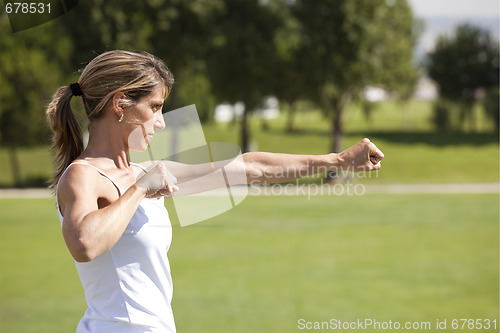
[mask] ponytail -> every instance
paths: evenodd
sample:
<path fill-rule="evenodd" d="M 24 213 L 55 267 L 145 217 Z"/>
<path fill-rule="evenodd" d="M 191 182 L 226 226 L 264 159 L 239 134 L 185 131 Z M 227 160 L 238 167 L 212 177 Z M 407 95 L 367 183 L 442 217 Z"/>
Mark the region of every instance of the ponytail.
<path fill-rule="evenodd" d="M 73 94 L 69 86 L 65 86 L 58 89 L 47 108 L 46 113 L 48 122 L 53 133 L 51 150 L 55 150 L 55 174 L 51 181 L 51 188 L 54 188 L 65 170 L 71 163 L 75 159 L 83 152 L 83 145 L 82 132 L 79 124 L 70 105 L 71 98 Z"/>

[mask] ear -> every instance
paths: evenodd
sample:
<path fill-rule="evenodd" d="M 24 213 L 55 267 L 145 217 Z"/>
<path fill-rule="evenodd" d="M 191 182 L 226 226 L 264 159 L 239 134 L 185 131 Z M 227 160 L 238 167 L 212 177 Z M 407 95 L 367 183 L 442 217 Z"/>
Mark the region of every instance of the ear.
<path fill-rule="evenodd" d="M 120 118 L 123 114 L 127 99 L 125 95 L 121 92 L 118 92 L 113 95 L 112 100 L 113 112 Z"/>

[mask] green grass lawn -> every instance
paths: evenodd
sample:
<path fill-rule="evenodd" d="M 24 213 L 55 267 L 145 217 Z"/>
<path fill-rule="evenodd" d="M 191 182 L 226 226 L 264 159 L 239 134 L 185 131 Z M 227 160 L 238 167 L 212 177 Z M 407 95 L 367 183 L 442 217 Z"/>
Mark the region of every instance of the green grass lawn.
<path fill-rule="evenodd" d="M 408 105 L 409 122 L 405 120 L 403 109 L 398 103 L 389 101 L 379 104 L 372 114 L 371 120 L 367 120 L 360 109 L 353 105 L 345 112 L 345 134 L 342 146 L 346 148 L 356 143 L 364 137 L 368 137 L 382 149 L 386 156 L 383 167 L 377 178 L 367 179 L 366 182 L 389 183 L 458 183 L 499 182 L 499 143 L 498 134 L 491 132 L 492 125 L 478 113 L 477 132 L 437 132 L 433 130 L 429 120 L 431 116 L 431 103 L 414 101 Z M 318 111 L 298 112 L 295 121 L 297 130 L 291 134 L 285 131 L 287 113 L 283 111 L 279 118 L 267 121 L 267 129 L 263 129 L 263 121 L 255 117 L 250 118 L 252 146 L 255 150 L 301 154 L 323 154 L 328 152 L 330 147 L 329 130 L 329 122 Z M 51 178 L 52 161 L 47 145 L 19 150 L 21 173 L 28 186 L 43 184 L 43 180 Z M 207 141 L 232 142 L 239 145 L 239 126 L 228 123 L 211 123 L 202 125 Z M 12 186 L 12 178 L 7 151 L 0 147 L 0 186 Z M 405 123 L 411 123 L 409 129 L 405 130 Z"/>
<path fill-rule="evenodd" d="M 297 320 L 315 321 L 371 319 L 382 321 L 414 321 L 435 323 L 437 319 L 472 318 L 499 319 L 499 194 L 471 195 L 384 195 L 351 196 L 281 197 L 249 197 L 233 210 L 204 222 L 187 227 L 174 229 L 174 240 L 169 254 L 174 278 L 174 295 L 173 306 L 179 332 L 229 333 L 252 332 L 300 332 Z M 73 332 L 85 308 L 84 298 L 73 263 L 62 239 L 53 199 L 1 199 L 0 204 L 0 267 L 0 333 Z M 448 332 L 456 332 L 448 323 Z"/>

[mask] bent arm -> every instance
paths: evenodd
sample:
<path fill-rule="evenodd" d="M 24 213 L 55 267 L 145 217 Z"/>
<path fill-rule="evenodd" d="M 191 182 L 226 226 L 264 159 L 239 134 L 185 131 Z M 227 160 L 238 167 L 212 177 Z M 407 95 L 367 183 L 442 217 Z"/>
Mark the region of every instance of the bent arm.
<path fill-rule="evenodd" d="M 67 246 L 74 259 L 79 262 L 85 262 L 90 261 L 109 250 L 120 238 L 139 205 L 140 201 L 146 196 L 146 190 L 134 184 L 122 195 L 103 208 L 99 208 L 98 202 L 99 196 L 95 190 L 99 181 L 99 175 L 82 171 L 77 165 L 66 173 L 59 186 L 59 198 L 64 207 L 62 231 Z"/>

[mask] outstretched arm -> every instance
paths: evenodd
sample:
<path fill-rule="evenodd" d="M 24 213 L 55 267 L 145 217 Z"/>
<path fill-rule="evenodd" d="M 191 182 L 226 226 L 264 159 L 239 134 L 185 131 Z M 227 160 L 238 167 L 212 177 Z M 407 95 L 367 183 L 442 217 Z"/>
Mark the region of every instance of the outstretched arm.
<path fill-rule="evenodd" d="M 338 154 L 333 153 L 324 155 L 298 155 L 257 152 L 247 153 L 243 155 L 244 165 L 248 184 L 280 183 L 313 175 L 321 172 L 347 170 L 356 172 L 378 170 L 381 166 L 380 162 L 384 156 L 382 152 L 368 139 L 365 138 L 357 144 Z"/>
<path fill-rule="evenodd" d="M 381 166 L 380 162 L 385 155 L 368 139 L 364 139 L 355 145 L 338 154 L 334 153 L 323 155 L 304 155 L 258 152 L 251 152 L 238 156 L 234 159 L 209 163 L 190 165 L 174 162 L 165 161 L 167 168 L 177 179 L 179 191 L 174 194 L 176 196 L 194 194 L 229 185 L 248 184 L 252 185 L 285 182 L 313 175 L 321 172 L 347 170 L 356 172 L 378 170 Z M 220 177 L 223 171 L 225 179 Z"/>

